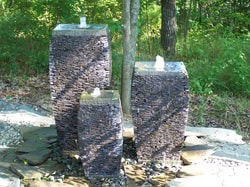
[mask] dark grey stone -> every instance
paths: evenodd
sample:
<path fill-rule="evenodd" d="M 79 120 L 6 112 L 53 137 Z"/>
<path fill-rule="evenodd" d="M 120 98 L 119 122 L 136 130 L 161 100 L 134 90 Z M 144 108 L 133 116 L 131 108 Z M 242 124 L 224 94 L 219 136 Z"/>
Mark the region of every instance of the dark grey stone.
<path fill-rule="evenodd" d="M 188 80 L 187 72 L 183 63 L 173 62 L 165 63 L 165 69 L 162 71 L 157 71 L 154 67 L 154 62 L 136 62 L 132 85 L 132 101 L 131 99 L 133 121 L 135 129 L 135 143 L 138 160 L 150 160 L 148 161 L 157 160 L 166 160 L 176 161 L 180 160 L 180 153 L 184 140 L 184 136 L 185 126 L 187 122 L 189 97 Z"/>
<path fill-rule="evenodd" d="M 79 100 L 80 96 L 83 91 L 92 91 L 95 87 L 99 87 L 101 89 L 105 89 L 110 85 L 111 71 L 111 53 L 109 37 L 109 31 L 107 25 L 93 25 L 88 29 L 80 29 L 77 25 L 63 24 L 56 27 L 53 32 L 50 45 L 50 69 L 49 73 L 51 93 L 54 113 L 58 135 L 58 139 L 62 148 L 65 152 L 78 151 L 77 142 L 77 114 L 79 106 Z"/>
<path fill-rule="evenodd" d="M 123 131 L 122 126 L 122 117 L 121 106 L 118 91 L 111 91 L 107 90 L 105 91 L 101 91 L 101 96 L 95 98 L 91 97 L 88 93 L 83 93 L 80 102 L 80 107 L 78 117 L 78 131 L 79 143 L 80 157 L 83 165 L 84 171 L 86 176 L 91 177 L 108 177 L 115 176 L 119 175 L 120 171 L 122 152 L 123 137 L 122 134 Z"/>

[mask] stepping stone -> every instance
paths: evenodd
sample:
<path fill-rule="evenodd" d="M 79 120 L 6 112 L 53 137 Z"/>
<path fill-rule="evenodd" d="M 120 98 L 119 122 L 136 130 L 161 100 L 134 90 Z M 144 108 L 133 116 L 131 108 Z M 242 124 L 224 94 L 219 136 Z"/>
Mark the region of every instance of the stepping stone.
<path fill-rule="evenodd" d="M 54 118 L 47 116 L 41 115 L 43 114 L 38 114 L 24 110 L 20 110 L 16 111 L 2 111 L 0 114 L 0 120 L 4 121 L 8 121 L 9 124 L 18 125 L 23 125 L 40 126 L 49 126 L 53 124 L 55 124 L 55 122 Z"/>
<path fill-rule="evenodd" d="M 45 175 L 51 174 L 55 172 L 56 171 L 60 170 L 60 165 L 56 165 L 58 164 L 54 161 L 49 161 L 44 164 L 44 165 L 37 167 L 39 166 L 32 166 L 26 165 L 19 163 L 15 163 L 11 164 L 11 168 L 10 166 L 11 171 L 18 175 L 20 177 L 24 179 L 39 179 Z"/>
<path fill-rule="evenodd" d="M 49 127 L 28 127 L 21 129 L 22 135 L 23 133 L 23 138 L 26 140 L 38 140 L 45 141 L 45 142 L 51 139 L 53 139 L 57 138 L 57 133 L 54 125 Z"/>
<path fill-rule="evenodd" d="M 218 148 L 214 154 L 213 155 L 215 156 L 228 158 L 242 161 L 249 162 L 250 164 L 250 145 L 244 144 L 246 145 L 236 145 L 231 144 L 227 145 L 224 145 Z"/>
<path fill-rule="evenodd" d="M 204 145 L 197 145 L 193 146 L 185 147 L 182 151 L 181 155 L 181 159 L 182 159 L 184 164 L 189 165 L 193 163 L 196 163 L 202 161 L 207 158 L 214 153 L 214 151 L 211 147 Z"/>
<path fill-rule="evenodd" d="M 16 148 L 14 147 L 7 147 L 3 148 L 0 148 L 0 167 L 7 168 L 9 168 L 10 164 L 16 159 L 15 152 Z"/>
<path fill-rule="evenodd" d="M 221 128 L 216 128 L 198 127 L 194 127 L 186 126 L 185 136 L 190 136 L 205 137 L 211 141 L 225 142 L 235 144 L 243 144 L 246 142 L 242 141 L 242 136 L 238 135 L 234 130 L 225 129 Z"/>
<path fill-rule="evenodd" d="M 203 175 L 208 174 L 211 169 L 211 164 L 201 163 L 197 164 L 195 164 L 184 166 L 178 171 L 177 176 L 177 177 L 181 178 L 191 176 L 199 176 Z"/>
<path fill-rule="evenodd" d="M 12 171 L 14 173 L 20 177 L 20 178 L 25 179 L 38 179 L 42 178 L 44 173 L 40 172 L 38 167 L 31 166 L 15 163 L 16 164 L 12 164 L 10 168 Z"/>
<path fill-rule="evenodd" d="M 22 143 L 19 147 L 16 151 L 16 152 L 23 153 L 27 153 L 39 150 L 50 147 L 51 145 L 48 144 L 43 141 L 37 140 L 27 140 L 29 141 L 25 141 L 23 144 Z"/>
<path fill-rule="evenodd" d="M 31 165 L 39 165 L 45 162 L 49 157 L 52 151 L 51 149 L 43 148 L 35 151 L 20 155 L 16 156 L 21 160 L 26 161 Z"/>
<path fill-rule="evenodd" d="M 190 136 L 186 137 L 186 138 L 184 142 L 184 146 L 189 146 L 200 145 L 204 145 L 208 143 L 204 140 L 195 136 Z"/>

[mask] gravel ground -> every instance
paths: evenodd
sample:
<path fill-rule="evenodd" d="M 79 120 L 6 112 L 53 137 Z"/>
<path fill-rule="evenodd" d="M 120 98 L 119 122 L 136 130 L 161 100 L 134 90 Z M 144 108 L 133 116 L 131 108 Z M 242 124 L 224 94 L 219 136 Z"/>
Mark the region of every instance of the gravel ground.
<path fill-rule="evenodd" d="M 22 136 L 19 130 L 16 126 L 10 125 L 7 123 L 3 121 L 0 121 L 0 146 L 13 146 L 17 145 L 22 142 Z"/>

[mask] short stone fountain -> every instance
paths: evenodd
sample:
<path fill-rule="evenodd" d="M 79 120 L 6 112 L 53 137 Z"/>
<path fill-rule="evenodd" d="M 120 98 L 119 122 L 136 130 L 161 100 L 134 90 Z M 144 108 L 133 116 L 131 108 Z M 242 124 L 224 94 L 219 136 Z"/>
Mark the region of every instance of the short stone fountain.
<path fill-rule="evenodd" d="M 80 156 L 86 176 L 91 177 L 105 177 L 118 176 L 120 172 L 121 160 L 122 156 L 123 138 L 122 114 L 119 94 L 118 91 L 110 90 L 104 90 L 100 91 L 97 87 L 94 92 L 90 94 L 86 92 L 82 93 L 80 101 L 80 106 L 78 114 L 78 133 Z"/>

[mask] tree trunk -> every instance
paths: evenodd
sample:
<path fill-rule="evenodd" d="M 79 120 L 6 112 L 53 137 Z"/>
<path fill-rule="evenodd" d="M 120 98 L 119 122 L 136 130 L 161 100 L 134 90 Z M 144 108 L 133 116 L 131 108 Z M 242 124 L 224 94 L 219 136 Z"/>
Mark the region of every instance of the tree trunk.
<path fill-rule="evenodd" d="M 132 71 L 134 66 L 135 60 L 136 49 L 137 27 L 138 13 L 139 15 L 140 0 L 123 0 L 123 51 L 123 55 L 122 76 L 122 93 L 121 91 L 122 106 L 123 112 L 126 114 L 130 114 L 130 111 L 131 105 L 130 103 L 131 95 Z"/>
<path fill-rule="evenodd" d="M 177 35 L 176 32 L 177 28 L 176 21 L 176 0 L 161 0 L 162 18 L 161 40 L 162 47 L 166 58 L 169 60 L 170 58 L 170 60 L 175 58 L 176 50 Z"/>
<path fill-rule="evenodd" d="M 189 8 L 187 13 L 186 16 L 184 26 L 185 24 L 184 29 L 184 40 L 186 44 L 187 38 L 187 37 L 189 29 L 189 20 L 191 15 L 192 5 L 192 0 L 190 0 Z"/>

